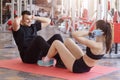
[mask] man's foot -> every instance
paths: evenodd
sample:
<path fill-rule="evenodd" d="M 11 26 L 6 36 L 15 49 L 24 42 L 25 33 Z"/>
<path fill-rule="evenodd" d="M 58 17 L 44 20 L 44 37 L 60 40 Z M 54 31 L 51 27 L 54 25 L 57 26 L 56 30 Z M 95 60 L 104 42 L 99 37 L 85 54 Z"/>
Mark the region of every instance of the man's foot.
<path fill-rule="evenodd" d="M 59 68 L 66 68 L 64 64 L 61 60 L 57 60 L 56 65 L 55 66 Z"/>
<path fill-rule="evenodd" d="M 55 63 L 54 59 L 50 59 L 50 60 L 45 62 L 42 60 L 38 60 L 37 63 L 39 66 L 43 66 L 47 67 L 54 66 L 54 61 Z"/>

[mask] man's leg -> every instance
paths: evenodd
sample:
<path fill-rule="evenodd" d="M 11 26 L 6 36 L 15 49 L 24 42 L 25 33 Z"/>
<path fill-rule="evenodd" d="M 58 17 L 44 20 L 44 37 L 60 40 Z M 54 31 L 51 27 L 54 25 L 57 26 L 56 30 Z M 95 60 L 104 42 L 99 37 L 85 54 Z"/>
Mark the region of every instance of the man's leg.
<path fill-rule="evenodd" d="M 41 36 L 37 36 L 33 41 L 32 43 L 25 53 L 23 60 L 23 62 L 28 63 L 37 63 L 38 59 L 42 59 L 42 57 L 46 56 L 47 53 L 50 47 L 51 46 L 47 43 L 48 42 L 44 40 Z"/>
<path fill-rule="evenodd" d="M 62 42 L 63 42 L 63 39 L 61 35 L 60 34 L 56 34 L 52 36 L 47 42 L 51 45 L 52 44 L 54 40 L 58 40 Z"/>

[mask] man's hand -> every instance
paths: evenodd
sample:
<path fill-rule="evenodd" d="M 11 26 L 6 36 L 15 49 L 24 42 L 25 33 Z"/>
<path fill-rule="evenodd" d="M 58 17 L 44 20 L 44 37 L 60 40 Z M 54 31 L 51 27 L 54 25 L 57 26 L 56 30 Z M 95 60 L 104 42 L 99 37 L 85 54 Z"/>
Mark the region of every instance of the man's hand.
<path fill-rule="evenodd" d="M 36 20 L 35 17 L 37 16 L 31 15 L 32 16 L 32 20 Z"/>
<path fill-rule="evenodd" d="M 32 15 L 33 20 L 36 20 L 41 22 L 43 28 L 44 27 L 45 27 L 49 25 L 51 21 L 49 18 L 36 16 Z"/>

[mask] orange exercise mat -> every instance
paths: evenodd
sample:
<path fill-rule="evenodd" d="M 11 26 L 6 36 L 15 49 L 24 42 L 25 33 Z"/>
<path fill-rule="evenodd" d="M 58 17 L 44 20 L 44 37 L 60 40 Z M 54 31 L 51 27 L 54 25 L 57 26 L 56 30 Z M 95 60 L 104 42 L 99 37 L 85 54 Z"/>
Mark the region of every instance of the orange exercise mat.
<path fill-rule="evenodd" d="M 11 69 L 20 71 L 27 72 L 31 73 L 44 75 L 49 76 L 61 78 L 69 80 L 88 80 L 104 75 L 112 72 L 118 70 L 118 68 L 107 67 L 103 66 L 95 65 L 97 66 L 93 67 L 91 71 L 86 73 L 82 73 L 76 74 L 77 73 L 72 73 L 66 69 L 51 67 L 41 67 L 36 64 L 28 64 L 22 63 L 20 59 L 18 57 L 17 59 L 7 60 L 0 60 L 0 67 Z"/>

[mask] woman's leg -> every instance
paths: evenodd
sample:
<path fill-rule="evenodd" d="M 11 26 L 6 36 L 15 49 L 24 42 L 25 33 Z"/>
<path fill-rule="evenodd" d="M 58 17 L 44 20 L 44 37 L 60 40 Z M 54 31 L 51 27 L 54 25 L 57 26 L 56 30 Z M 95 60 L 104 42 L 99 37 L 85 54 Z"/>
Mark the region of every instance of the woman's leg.
<path fill-rule="evenodd" d="M 73 57 L 74 55 L 76 59 L 78 59 L 84 55 L 84 54 L 83 50 L 80 48 L 81 47 L 77 45 L 72 39 L 68 38 L 64 41 L 64 43 L 65 45 L 73 55 Z"/>
<path fill-rule="evenodd" d="M 60 56 L 63 62 L 67 68 L 68 70 L 72 71 L 73 67 L 72 69 L 73 65 L 73 64 L 76 59 L 66 47 L 63 43 L 57 40 L 55 41 L 54 41 L 49 50 L 47 56 L 49 58 L 51 58 L 57 54 L 57 51 Z"/>
<path fill-rule="evenodd" d="M 58 40 L 62 42 L 63 42 L 62 36 L 60 34 L 56 34 L 52 36 L 47 42 L 50 46 L 53 42 L 53 41 Z M 61 60 L 59 56 L 59 54 L 57 54 L 53 57 L 58 61 L 59 60 Z"/>
<path fill-rule="evenodd" d="M 62 42 L 63 42 L 63 39 L 61 35 L 60 34 L 56 34 L 51 37 L 47 42 L 47 43 L 51 45 L 53 42 L 53 41 L 58 40 Z M 65 68 L 65 64 L 64 66 L 63 62 L 60 57 L 59 54 L 57 54 L 53 57 L 57 60 L 56 66 L 55 64 L 56 67 Z"/>

